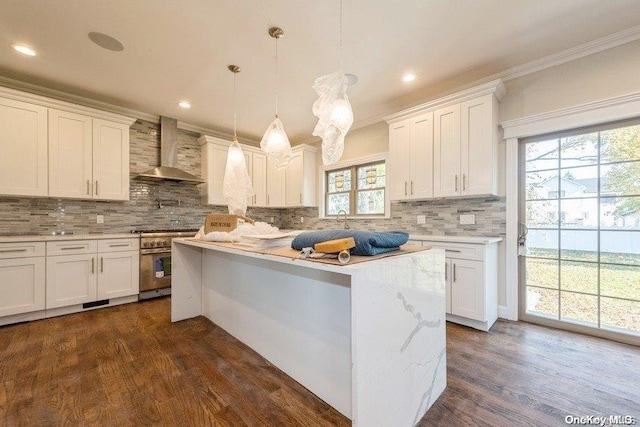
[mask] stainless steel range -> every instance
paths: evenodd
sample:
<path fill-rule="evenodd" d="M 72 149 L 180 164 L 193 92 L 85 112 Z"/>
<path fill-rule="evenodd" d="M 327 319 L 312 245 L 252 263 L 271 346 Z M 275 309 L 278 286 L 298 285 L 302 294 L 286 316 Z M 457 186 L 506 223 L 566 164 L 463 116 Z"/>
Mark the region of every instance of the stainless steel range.
<path fill-rule="evenodd" d="M 194 237 L 198 230 L 151 230 L 138 232 L 140 235 L 140 275 L 139 288 L 140 290 L 139 299 L 145 299 L 167 295 L 171 295 L 171 242 L 173 238 L 180 237 Z"/>

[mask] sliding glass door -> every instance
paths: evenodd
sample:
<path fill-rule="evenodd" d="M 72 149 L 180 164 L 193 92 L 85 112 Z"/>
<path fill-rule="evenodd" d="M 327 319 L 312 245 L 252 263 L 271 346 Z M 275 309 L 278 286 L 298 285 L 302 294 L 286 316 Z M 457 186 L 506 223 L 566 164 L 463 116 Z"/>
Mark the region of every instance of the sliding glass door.
<path fill-rule="evenodd" d="M 520 252 L 520 317 L 524 320 L 555 325 L 562 325 L 583 331 L 596 330 L 598 335 L 621 334 L 640 337 L 640 121 L 628 121 L 523 140 L 520 145 L 520 210 L 522 230 Z"/>

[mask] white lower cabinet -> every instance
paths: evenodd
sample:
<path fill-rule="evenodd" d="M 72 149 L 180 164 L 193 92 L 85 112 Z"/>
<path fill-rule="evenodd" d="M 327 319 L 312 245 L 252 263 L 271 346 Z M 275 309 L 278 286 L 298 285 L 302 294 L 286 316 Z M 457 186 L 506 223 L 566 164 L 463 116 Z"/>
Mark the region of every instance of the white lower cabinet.
<path fill-rule="evenodd" d="M 457 238 L 455 242 L 424 240 L 414 238 L 412 240 L 421 240 L 422 245 L 445 250 L 446 313 L 448 321 L 487 331 L 497 319 L 498 315 L 497 286 L 497 245 L 501 238 L 491 238 L 482 243 L 475 243 L 464 242 L 463 238 Z M 474 242 L 483 239 L 469 239 Z"/>
<path fill-rule="evenodd" d="M 46 308 L 50 309 L 138 294 L 139 284 L 139 256 L 138 251 L 139 239 L 130 239 L 90 240 L 54 242 L 47 242 L 47 263 Z"/>
<path fill-rule="evenodd" d="M 0 243 L 0 317 L 23 314 L 45 309 L 45 242 L 30 242 L 28 243 Z"/>

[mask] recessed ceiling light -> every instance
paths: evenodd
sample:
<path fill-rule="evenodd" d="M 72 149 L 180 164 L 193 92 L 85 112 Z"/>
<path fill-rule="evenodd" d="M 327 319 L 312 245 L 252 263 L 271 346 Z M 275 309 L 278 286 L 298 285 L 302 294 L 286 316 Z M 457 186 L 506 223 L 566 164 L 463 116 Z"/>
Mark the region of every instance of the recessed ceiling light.
<path fill-rule="evenodd" d="M 114 38 L 106 34 L 101 33 L 97 32 L 91 32 L 87 34 L 91 41 L 92 41 L 99 46 L 107 50 L 114 51 L 124 51 L 124 46 L 121 42 Z"/>
<path fill-rule="evenodd" d="M 36 56 L 36 52 L 30 48 L 26 46 L 17 44 L 12 44 L 13 49 L 25 55 L 30 56 Z"/>
<path fill-rule="evenodd" d="M 178 105 L 182 108 L 184 109 L 188 109 L 191 108 L 191 104 L 187 101 L 180 101 Z"/>
<path fill-rule="evenodd" d="M 402 78 L 404 82 L 411 82 L 415 80 L 416 79 L 416 75 L 412 73 L 407 73 L 409 74 L 405 74 Z"/>

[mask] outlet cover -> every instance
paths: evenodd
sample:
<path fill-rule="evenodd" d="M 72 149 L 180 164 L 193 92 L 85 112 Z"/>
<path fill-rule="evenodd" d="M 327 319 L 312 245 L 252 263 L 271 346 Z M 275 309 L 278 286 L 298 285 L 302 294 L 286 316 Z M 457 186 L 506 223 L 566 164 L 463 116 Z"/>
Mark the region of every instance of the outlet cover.
<path fill-rule="evenodd" d="M 300 218 L 300 223 L 304 223 L 304 218 L 302 215 Z"/>
<path fill-rule="evenodd" d="M 473 214 L 469 214 L 467 215 L 460 215 L 460 224 L 465 225 L 473 225 L 476 223 L 475 220 L 475 215 Z"/>
<path fill-rule="evenodd" d="M 97 224 L 103 224 L 104 222 L 104 215 L 97 215 L 96 218 Z"/>
<path fill-rule="evenodd" d="M 417 215 L 417 224 L 426 224 L 426 216 L 424 215 Z"/>

